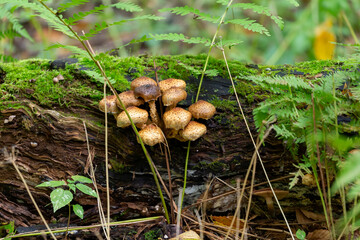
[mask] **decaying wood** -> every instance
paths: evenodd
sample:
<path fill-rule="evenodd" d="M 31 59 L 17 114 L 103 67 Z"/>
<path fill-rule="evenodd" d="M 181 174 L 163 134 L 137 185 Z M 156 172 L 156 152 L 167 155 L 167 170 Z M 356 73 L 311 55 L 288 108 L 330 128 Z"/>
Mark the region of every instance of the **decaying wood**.
<path fill-rule="evenodd" d="M 16 162 L 47 219 L 60 218 L 66 221 L 67 210 L 53 213 L 49 197 L 50 189 L 36 188 L 36 185 L 49 180 L 64 180 L 75 174 L 86 175 L 88 153 L 83 123 L 86 123 L 91 149 L 95 151 L 94 164 L 101 197 L 105 201 L 104 174 L 104 114 L 86 98 L 81 100 L 85 108 L 62 108 L 46 109 L 29 100 L 23 99 L 23 108 L 2 110 L 0 117 L 0 144 L 2 151 L 0 158 L 0 221 L 15 221 L 16 226 L 27 226 L 41 223 L 19 177 L 11 164 L 6 161 L 4 152 L 14 146 L 18 152 Z M 186 204 L 193 204 L 205 189 L 206 180 L 215 175 L 223 179 L 243 179 L 254 149 L 242 119 L 233 121 L 233 113 L 229 111 L 221 121 L 211 119 L 203 122 L 207 125 L 208 132 L 204 137 L 191 144 L 188 186 L 197 189 L 194 194 L 187 194 Z M 111 207 L 113 216 L 120 215 L 125 218 L 154 215 L 161 213 L 158 208 L 160 202 L 154 182 L 142 150 L 131 128 L 121 129 L 116 127 L 116 121 L 109 115 L 109 159 L 123 166 L 124 172 L 115 171 L 115 166 L 110 170 L 111 188 Z M 259 150 L 271 179 L 287 175 L 294 170 L 292 157 L 280 141 L 271 135 Z M 171 163 L 174 188 L 176 195 L 178 187 L 182 187 L 182 180 L 187 143 L 182 143 L 170 138 Z M 285 211 L 292 212 L 306 204 L 310 207 L 317 203 L 306 201 L 307 197 L 302 197 L 302 193 L 315 194 L 311 189 L 306 188 L 298 192 L 290 192 L 289 199 L 298 199 L 285 205 Z M 87 222 L 98 221 L 96 201 L 79 193 L 74 200 L 85 206 L 85 218 Z M 165 157 L 159 146 L 147 148 L 162 175 L 166 179 L 166 170 Z M 234 210 L 236 193 L 229 198 L 223 199 L 224 203 L 211 203 L 212 206 L 220 206 L 215 211 L 222 212 Z M 252 132 L 256 137 L 256 131 L 252 122 L 251 112 L 255 105 L 243 103 L 247 119 L 250 123 Z M 218 183 L 213 188 L 212 197 L 231 190 Z M 227 80 L 212 84 L 209 88 L 228 88 L 231 83 Z M 262 170 L 258 168 L 256 183 L 264 182 Z M 276 183 L 279 188 L 287 188 L 287 179 Z M 75 216 L 71 223 L 79 221 Z M 222 97 L 227 97 L 227 91 Z"/>

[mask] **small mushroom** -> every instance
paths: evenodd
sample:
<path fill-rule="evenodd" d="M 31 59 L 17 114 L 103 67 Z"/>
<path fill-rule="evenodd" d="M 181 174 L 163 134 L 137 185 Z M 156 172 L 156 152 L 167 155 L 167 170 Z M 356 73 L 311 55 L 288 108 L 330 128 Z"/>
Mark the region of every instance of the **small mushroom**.
<path fill-rule="evenodd" d="M 188 125 L 182 130 L 179 131 L 180 138 L 181 137 L 186 141 L 194 141 L 196 140 L 205 134 L 207 130 L 206 126 L 204 124 L 196 122 L 197 121 L 190 121 Z"/>
<path fill-rule="evenodd" d="M 176 106 L 179 102 L 186 99 L 187 95 L 186 91 L 184 89 L 176 87 L 173 87 L 163 92 L 162 98 L 162 102 L 164 106 L 167 106 L 166 111 L 170 110 Z"/>
<path fill-rule="evenodd" d="M 157 87 L 157 82 L 151 78 L 144 76 L 137 78 L 132 81 L 130 86 L 131 90 L 133 90 L 138 87 L 144 85 L 150 84 L 151 85 L 156 85 Z"/>
<path fill-rule="evenodd" d="M 199 100 L 199 101 L 193 104 L 189 107 L 189 110 L 194 118 L 199 119 L 199 118 L 208 120 L 209 119 L 215 114 L 216 110 L 216 109 L 212 104 L 208 102 L 203 100 Z"/>
<path fill-rule="evenodd" d="M 131 106 L 138 106 L 144 104 L 144 100 L 140 98 L 136 98 L 134 94 L 134 91 L 130 90 L 131 91 L 126 91 L 119 94 L 119 97 L 123 104 L 124 104 L 125 108 L 127 108 Z M 116 100 L 116 104 L 120 109 L 124 109 L 121 106 L 121 105 L 117 98 Z"/>
<path fill-rule="evenodd" d="M 146 110 L 133 106 L 131 106 L 126 109 L 130 116 L 134 124 L 138 127 L 142 128 L 147 121 L 148 119 L 148 113 Z M 127 127 L 131 125 L 131 123 L 128 117 L 125 112 L 125 110 L 118 115 L 116 119 L 117 121 L 117 126 L 123 128 Z"/>
<path fill-rule="evenodd" d="M 190 112 L 186 110 L 179 107 L 176 107 L 171 110 L 164 113 L 163 118 L 164 123 L 166 128 L 169 128 L 177 130 L 184 129 L 186 125 L 190 122 L 192 116 Z"/>
<path fill-rule="evenodd" d="M 115 95 L 111 95 L 106 97 L 107 113 L 118 114 L 120 111 L 117 106 L 116 103 L 116 97 Z M 99 109 L 103 112 L 105 112 L 105 98 L 103 98 L 99 103 Z"/>
<path fill-rule="evenodd" d="M 175 87 L 180 88 L 185 90 L 186 86 L 186 82 L 184 80 L 178 79 L 170 78 L 159 82 L 159 86 L 161 90 L 162 94 L 163 93 L 167 90 L 173 87 Z"/>
<path fill-rule="evenodd" d="M 160 126 L 160 121 L 156 108 L 155 102 L 160 95 L 161 95 L 160 88 L 156 85 L 147 84 L 138 87 L 134 89 L 134 94 L 137 98 L 141 97 L 144 101 L 149 103 L 150 111 L 150 116 L 153 122 L 159 126 Z"/>
<path fill-rule="evenodd" d="M 164 135 L 162 131 L 158 126 L 154 124 L 149 124 L 151 125 L 148 125 L 138 132 L 142 140 L 146 145 L 153 146 L 159 143 L 165 142 L 164 141 Z"/>
<path fill-rule="evenodd" d="M 273 217 L 275 216 L 275 212 L 273 198 L 273 194 L 270 188 L 263 188 L 265 189 L 255 190 L 253 193 L 253 195 L 261 197 L 263 197 L 265 200 L 269 211 Z M 281 190 L 275 190 L 274 188 L 274 191 L 276 195 L 278 200 L 280 200 L 284 198 L 288 195 L 289 191 Z"/>

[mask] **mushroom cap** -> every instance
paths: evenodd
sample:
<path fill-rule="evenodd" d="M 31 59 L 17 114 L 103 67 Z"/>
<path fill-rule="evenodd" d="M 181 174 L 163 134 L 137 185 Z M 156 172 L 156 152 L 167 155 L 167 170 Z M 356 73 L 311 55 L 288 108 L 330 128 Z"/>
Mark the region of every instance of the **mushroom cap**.
<path fill-rule="evenodd" d="M 216 112 L 216 108 L 210 103 L 206 101 L 202 100 L 199 100 L 199 101 L 193 104 L 189 107 L 189 111 L 191 112 L 193 117 L 197 119 L 201 118 L 206 120 L 211 118 L 215 113 Z"/>
<path fill-rule="evenodd" d="M 183 129 L 190 121 L 192 116 L 190 112 L 182 108 L 176 107 L 164 113 L 163 118 L 164 123 L 166 128 L 171 128 L 176 130 Z"/>
<path fill-rule="evenodd" d="M 144 99 L 145 102 L 154 101 L 160 96 L 161 96 L 160 88 L 156 85 L 147 84 L 145 85 L 140 86 L 136 88 L 135 87 L 134 93 L 135 97 L 139 98 L 140 96 L 143 100 Z"/>
<path fill-rule="evenodd" d="M 182 130 L 180 130 L 179 134 L 183 139 L 193 141 L 197 140 L 199 138 L 205 134 L 207 130 L 206 126 L 204 124 L 194 121 L 190 121 L 188 125 Z"/>
<path fill-rule="evenodd" d="M 169 106 L 174 105 L 174 106 L 179 102 L 186 99 L 187 95 L 186 91 L 184 89 L 176 87 L 173 87 L 163 92 L 162 98 L 162 102 L 164 106 Z"/>
<path fill-rule="evenodd" d="M 262 189 L 253 191 L 253 193 L 255 196 L 259 196 L 262 197 L 267 198 L 271 197 L 272 198 L 273 196 L 272 192 L 270 188 L 266 188 Z M 278 199 L 279 200 L 280 200 L 286 197 L 289 193 L 289 191 L 284 190 L 280 190 L 274 189 L 274 191 Z"/>
<path fill-rule="evenodd" d="M 162 131 L 159 127 L 154 124 L 149 124 L 151 125 L 147 125 L 146 127 L 139 131 L 139 134 L 141 138 L 144 143 L 145 144 L 150 146 L 154 146 L 154 145 L 159 143 L 164 142 L 164 135 Z"/>
<path fill-rule="evenodd" d="M 134 94 L 134 91 L 130 90 L 131 91 L 126 91 L 119 94 L 119 98 L 120 98 L 126 109 L 127 108 L 131 106 L 138 106 L 142 104 L 144 104 L 144 100 L 140 98 L 136 98 Z M 116 105 L 121 109 L 123 109 L 120 104 L 120 103 L 117 98 L 116 101 Z"/>
<path fill-rule="evenodd" d="M 120 112 L 116 104 L 116 96 L 114 95 L 109 95 L 111 96 L 106 96 L 107 113 L 111 113 L 115 114 Z M 105 98 L 103 98 L 99 103 L 99 107 L 100 111 L 105 112 Z"/>
<path fill-rule="evenodd" d="M 184 80 L 178 79 L 170 78 L 159 82 L 159 86 L 161 90 L 162 94 L 163 93 L 167 90 L 173 87 L 175 87 L 185 89 L 186 87 L 186 82 Z"/>
<path fill-rule="evenodd" d="M 148 113 L 146 110 L 133 106 L 126 108 L 131 118 L 134 123 L 140 125 L 146 123 L 148 119 Z M 131 125 L 131 123 L 128 117 L 125 112 L 125 110 L 118 115 L 116 119 L 117 121 L 117 126 L 123 128 L 127 127 Z"/>
<path fill-rule="evenodd" d="M 157 87 L 157 82 L 151 78 L 144 76 L 137 78 L 132 81 L 130 86 L 131 90 L 133 90 L 138 87 L 144 85 L 148 84 L 152 85 L 156 85 Z"/>

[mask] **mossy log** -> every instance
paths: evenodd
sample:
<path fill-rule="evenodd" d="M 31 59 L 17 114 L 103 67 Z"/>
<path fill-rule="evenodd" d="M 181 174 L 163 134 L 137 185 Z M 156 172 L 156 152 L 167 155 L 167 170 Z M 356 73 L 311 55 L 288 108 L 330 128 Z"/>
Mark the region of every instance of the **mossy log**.
<path fill-rule="evenodd" d="M 64 66 L 66 61 L 49 61 L 32 59 L 15 63 L 0 64 L 0 113 L 0 222 L 15 221 L 15 226 L 25 226 L 42 224 L 20 178 L 7 156 L 13 146 L 16 151 L 16 162 L 38 204 L 48 220 L 54 220 L 66 222 L 67 210 L 53 212 L 49 197 L 50 189 L 36 188 L 36 185 L 49 180 L 65 180 L 74 175 L 87 175 L 91 160 L 96 169 L 96 178 L 101 197 L 105 203 L 105 151 L 104 114 L 98 110 L 97 102 L 102 98 L 103 84 L 83 72 L 81 63 Z M 228 77 L 225 64 L 220 60 L 210 59 L 209 70 L 203 84 L 200 99 L 210 100 L 218 109 L 215 117 L 204 122 L 209 130 L 205 136 L 191 144 L 188 181 L 189 191 L 185 198 L 187 203 L 194 203 L 205 188 L 206 182 L 212 175 L 228 181 L 237 178 L 243 179 L 253 153 L 254 148 L 231 91 L 231 83 Z M 121 129 L 116 127 L 115 119 L 109 114 L 109 149 L 112 218 L 127 219 L 143 215 L 157 215 L 156 208 L 160 203 L 155 184 L 142 150 L 131 128 Z M 118 91 L 124 91 L 132 79 L 144 75 L 155 78 L 154 59 L 157 65 L 156 72 L 160 80 L 172 77 L 187 80 L 188 99 L 179 105 L 186 108 L 194 100 L 205 56 L 148 57 L 128 58 L 124 59 L 107 56 L 103 56 L 104 67 L 115 82 Z M 241 80 L 240 75 L 261 74 L 296 74 L 303 78 L 324 74 L 339 65 L 331 61 L 304 63 L 293 66 L 269 66 L 247 65 L 234 61 L 229 64 L 233 75 L 236 79 L 236 88 L 252 133 L 256 139 L 257 134 L 252 118 L 252 111 L 256 104 L 267 98 L 267 93 L 250 82 Z M 293 159 L 280 140 L 272 133 L 260 149 L 260 153 L 270 178 L 275 179 L 288 176 L 290 172 L 295 171 Z M 182 184 L 187 144 L 170 139 L 172 181 L 175 195 Z M 296 208 L 320 206 L 319 202 L 309 199 L 317 193 L 301 184 L 291 191 L 288 202 L 284 205 L 286 213 L 294 213 Z M 83 223 L 98 222 L 96 199 L 77 193 L 75 201 L 85 206 L 85 213 Z M 163 178 L 167 179 L 164 149 L 157 146 L 147 148 Z M 216 211 L 223 212 L 234 210 L 234 198 L 226 199 L 222 207 L 213 205 Z M 262 169 L 257 168 L 256 183 L 261 183 L 265 181 Z M 274 182 L 278 188 L 287 189 L 288 178 Z M 90 149 L 94 157 L 89 159 L 84 123 L 87 129 Z M 56 83 L 52 80 L 60 73 L 65 79 Z M 74 216 L 70 222 L 75 223 L 80 221 Z M 231 190 L 224 187 L 219 194 Z M 196 190 L 191 193 L 191 187 Z"/>

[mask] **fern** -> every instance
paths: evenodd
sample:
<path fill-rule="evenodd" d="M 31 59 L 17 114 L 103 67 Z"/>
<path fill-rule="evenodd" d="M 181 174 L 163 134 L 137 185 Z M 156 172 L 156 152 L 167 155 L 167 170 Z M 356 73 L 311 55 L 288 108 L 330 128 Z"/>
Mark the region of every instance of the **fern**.
<path fill-rule="evenodd" d="M 193 14 L 195 15 L 197 19 L 200 19 L 209 22 L 214 23 L 218 23 L 220 19 L 221 18 L 214 17 L 209 14 L 205 13 L 201 13 L 200 10 L 196 9 L 193 8 L 188 6 L 183 6 L 185 7 L 164 8 L 159 10 L 160 12 L 164 12 L 168 11 L 177 15 L 184 16 L 189 14 Z"/>
<path fill-rule="evenodd" d="M 299 3 L 295 0 L 285 0 L 296 7 L 300 6 L 299 5 Z"/>
<path fill-rule="evenodd" d="M 54 44 L 50 46 L 45 50 L 48 50 L 58 48 L 63 48 L 68 50 L 75 54 L 77 54 L 81 57 L 85 57 L 85 58 L 89 57 L 88 53 L 84 50 L 78 47 L 70 45 L 65 45 L 58 43 L 56 44 Z"/>
<path fill-rule="evenodd" d="M 18 60 L 16 59 L 11 56 L 3 54 L 0 53 L 0 62 L 15 62 Z"/>
<path fill-rule="evenodd" d="M 112 6 L 125 11 L 130 12 L 141 12 L 143 9 L 139 6 L 133 3 L 129 2 L 121 2 L 111 5 Z"/>
<path fill-rule="evenodd" d="M 75 25 L 78 21 L 82 20 L 87 16 L 93 14 L 99 13 L 103 11 L 106 8 L 108 8 L 108 6 L 102 5 L 99 6 L 94 8 L 94 9 L 84 12 L 82 12 L 74 13 L 73 16 L 66 19 L 65 18 L 65 22 L 69 25 Z"/>
<path fill-rule="evenodd" d="M 247 18 L 245 19 L 233 19 L 225 21 L 225 24 L 231 23 L 240 25 L 246 29 L 255 32 L 257 32 L 261 34 L 266 34 L 264 35 L 270 36 L 270 34 L 268 30 L 262 25 L 258 23 L 256 23 L 256 20 L 252 20 Z"/>
<path fill-rule="evenodd" d="M 218 3 L 222 5 L 228 5 L 229 4 L 229 0 L 217 0 L 216 3 Z"/>
<path fill-rule="evenodd" d="M 177 42 L 182 42 L 192 44 L 202 44 L 206 46 L 210 46 L 211 42 L 211 40 L 209 39 L 198 37 L 187 37 L 182 34 L 174 33 L 170 33 L 166 34 L 150 34 L 150 36 L 157 40 L 167 40 Z"/>
<path fill-rule="evenodd" d="M 70 8 L 77 6 L 82 5 L 90 1 L 88 0 L 72 0 L 69 2 L 64 4 L 60 4 L 61 8 L 60 6 L 57 10 L 57 13 L 60 13 L 65 11 L 69 9 Z"/>
<path fill-rule="evenodd" d="M 284 22 L 283 22 L 281 17 L 271 14 L 268 8 L 264 6 L 262 6 L 252 3 L 238 3 L 231 6 L 233 8 L 241 8 L 247 10 L 251 10 L 256 13 L 261 14 L 263 14 L 270 17 L 281 29 L 284 27 Z"/>
<path fill-rule="evenodd" d="M 8 20 L 8 22 L 12 24 L 12 30 L 18 33 L 18 34 L 32 42 L 33 42 L 33 40 L 32 38 L 19 22 L 19 20 L 15 17 L 13 13 L 9 11 L 9 5 L 6 5 L 0 8 L 0 19 L 4 19 Z M 6 33 L 9 34 L 10 32 Z M 1 0 L 0 3 L 1 5 Z M 5 32 L 4 34 L 6 34 Z"/>
<path fill-rule="evenodd" d="M 8 29 L 8 30 L 0 32 L 0 39 L 4 39 L 7 38 L 7 39 L 11 39 L 15 37 L 20 37 L 21 35 L 19 33 L 12 29 Z"/>

